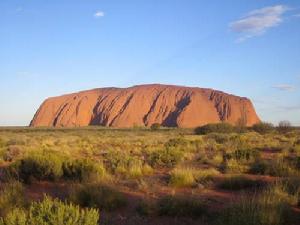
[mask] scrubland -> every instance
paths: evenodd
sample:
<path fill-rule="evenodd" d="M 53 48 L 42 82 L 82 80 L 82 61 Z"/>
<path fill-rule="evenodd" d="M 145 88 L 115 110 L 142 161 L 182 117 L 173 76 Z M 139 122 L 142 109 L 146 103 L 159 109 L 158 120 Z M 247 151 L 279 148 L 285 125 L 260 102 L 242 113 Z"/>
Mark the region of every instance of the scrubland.
<path fill-rule="evenodd" d="M 93 127 L 70 129 L 26 128 L 0 128 L 0 225 L 51 224 L 55 225 L 70 224 L 94 225 L 99 224 L 136 224 L 158 224 L 249 225 L 300 225 L 300 133 L 299 129 L 285 130 L 267 129 L 263 126 L 250 129 L 213 128 L 207 127 L 195 131 L 191 129 L 162 128 L 158 126 L 153 129 L 142 128 L 120 129 Z"/>

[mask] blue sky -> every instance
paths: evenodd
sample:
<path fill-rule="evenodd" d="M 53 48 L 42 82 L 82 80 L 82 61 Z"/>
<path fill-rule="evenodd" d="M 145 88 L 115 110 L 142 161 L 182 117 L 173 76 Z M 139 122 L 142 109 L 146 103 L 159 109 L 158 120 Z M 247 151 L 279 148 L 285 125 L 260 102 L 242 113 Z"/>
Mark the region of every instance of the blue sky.
<path fill-rule="evenodd" d="M 53 0 L 49 1 L 31 0 L 0 0 L 0 125 L 28 125 L 35 112 L 43 100 L 48 97 L 93 88 L 110 86 L 125 87 L 138 84 L 151 83 L 161 83 L 214 88 L 237 95 L 249 97 L 253 102 L 260 117 L 265 121 L 276 123 L 281 120 L 289 120 L 294 124 L 300 125 L 300 0 L 287 0 L 283 1 L 267 0 L 151 0 Z"/>

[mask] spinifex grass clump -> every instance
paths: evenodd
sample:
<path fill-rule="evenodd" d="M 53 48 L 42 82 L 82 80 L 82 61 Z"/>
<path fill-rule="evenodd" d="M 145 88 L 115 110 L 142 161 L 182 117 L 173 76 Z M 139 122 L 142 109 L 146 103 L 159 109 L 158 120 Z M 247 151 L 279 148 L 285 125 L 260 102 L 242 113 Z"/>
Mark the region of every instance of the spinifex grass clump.
<path fill-rule="evenodd" d="M 211 180 L 219 174 L 219 173 L 220 172 L 213 168 L 207 169 L 197 169 L 189 167 L 178 167 L 171 171 L 169 184 L 175 187 L 192 187 L 196 185 L 198 183 L 205 184 Z"/>
<path fill-rule="evenodd" d="M 291 215 L 291 205 L 295 204 L 296 197 L 287 193 L 284 185 L 280 184 L 275 185 L 267 189 L 261 193 L 256 193 L 253 195 L 246 194 L 240 199 L 238 203 L 235 203 L 230 207 L 221 213 L 216 223 L 216 224 L 221 225 L 263 225 L 279 225 L 294 224 L 292 220 L 295 219 Z"/>
<path fill-rule="evenodd" d="M 170 185 L 174 186 L 175 187 L 189 187 L 193 186 L 196 182 L 195 177 L 196 170 L 192 168 L 175 168 L 171 173 L 170 182 L 169 180 Z"/>

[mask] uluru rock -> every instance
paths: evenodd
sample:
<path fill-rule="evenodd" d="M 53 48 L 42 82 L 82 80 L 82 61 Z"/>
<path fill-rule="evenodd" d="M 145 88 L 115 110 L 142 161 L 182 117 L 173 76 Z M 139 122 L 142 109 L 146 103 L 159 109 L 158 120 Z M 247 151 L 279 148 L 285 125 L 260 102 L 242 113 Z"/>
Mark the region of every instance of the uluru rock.
<path fill-rule="evenodd" d="M 237 124 L 240 120 L 245 121 L 246 125 L 250 126 L 260 121 L 250 100 L 244 97 L 240 97 L 224 93 L 216 90 L 193 87 L 189 87 L 168 85 L 153 84 L 151 85 L 142 85 L 125 88 L 100 88 L 46 99 L 36 113 L 29 126 L 36 127 L 42 126 L 59 127 L 73 127 L 95 125 L 118 127 L 150 126 L 154 123 L 158 123 L 164 126 L 173 127 L 195 127 L 210 123 L 227 122 L 233 124 Z"/>

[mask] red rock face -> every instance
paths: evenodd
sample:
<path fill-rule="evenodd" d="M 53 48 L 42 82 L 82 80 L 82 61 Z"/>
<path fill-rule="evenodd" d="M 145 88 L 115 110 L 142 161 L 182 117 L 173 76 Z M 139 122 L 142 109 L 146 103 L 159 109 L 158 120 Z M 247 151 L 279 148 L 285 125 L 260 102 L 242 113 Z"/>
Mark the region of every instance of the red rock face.
<path fill-rule="evenodd" d="M 35 115 L 30 125 L 34 127 L 42 126 L 65 127 L 73 127 L 95 125 L 118 127 L 150 126 L 154 123 L 158 123 L 164 126 L 173 127 L 195 127 L 210 123 L 225 122 L 236 124 L 240 120 L 246 121 L 248 127 L 260 121 L 250 100 L 244 97 L 240 97 L 209 89 L 153 84 L 155 85 L 145 85 L 135 86 L 128 88 L 102 88 L 50 98 L 44 101 Z"/>

